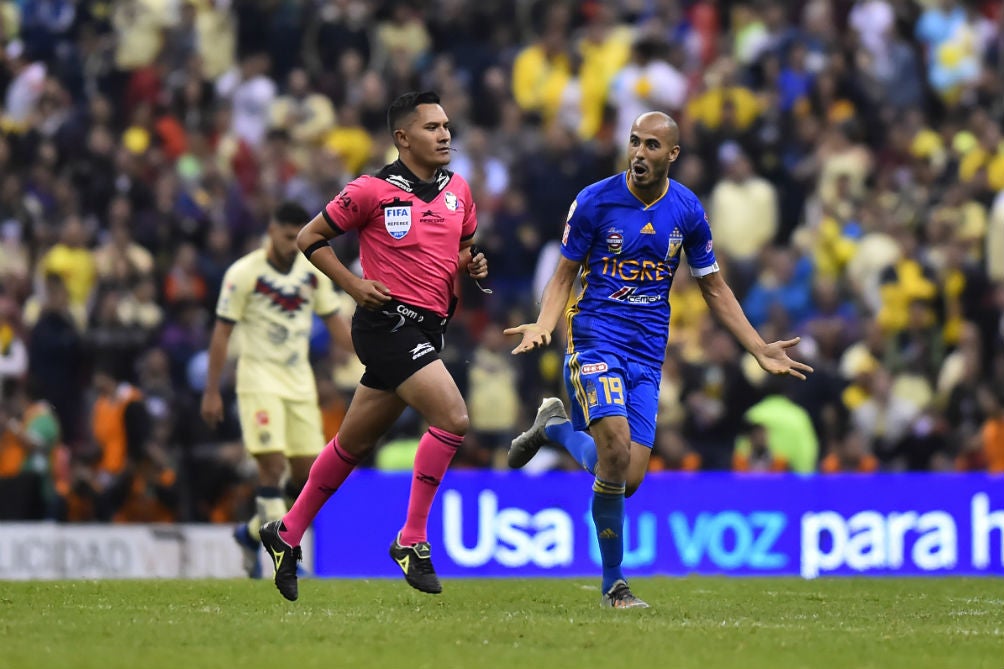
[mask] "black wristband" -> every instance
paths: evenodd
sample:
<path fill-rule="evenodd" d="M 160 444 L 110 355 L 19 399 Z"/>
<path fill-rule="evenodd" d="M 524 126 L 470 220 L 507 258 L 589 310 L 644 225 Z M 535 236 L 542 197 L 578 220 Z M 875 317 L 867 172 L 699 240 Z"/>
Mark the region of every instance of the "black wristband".
<path fill-rule="evenodd" d="M 327 247 L 329 244 L 328 240 L 322 239 L 312 244 L 306 248 L 303 252 L 306 258 L 309 260 L 312 254 L 318 250 L 322 248 Z"/>

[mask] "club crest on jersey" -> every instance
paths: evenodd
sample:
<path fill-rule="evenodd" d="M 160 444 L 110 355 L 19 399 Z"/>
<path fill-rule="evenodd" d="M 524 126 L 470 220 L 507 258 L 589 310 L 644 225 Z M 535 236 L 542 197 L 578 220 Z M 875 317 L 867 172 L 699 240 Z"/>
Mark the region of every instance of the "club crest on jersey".
<path fill-rule="evenodd" d="M 458 200 L 456 195 L 449 191 L 444 192 L 444 203 L 447 208 L 451 211 L 456 211 L 458 206 Z"/>
<path fill-rule="evenodd" d="M 683 242 L 683 236 L 679 228 L 675 227 L 670 235 L 666 258 L 668 260 L 678 254 Z"/>
<path fill-rule="evenodd" d="M 399 240 L 406 236 L 412 227 L 412 212 L 410 206 L 396 206 L 392 205 L 384 208 L 384 218 L 385 228 L 392 238 Z"/>
<path fill-rule="evenodd" d="M 615 254 L 620 254 L 622 250 L 624 237 L 621 230 L 614 228 L 610 228 L 607 232 L 606 241 L 607 247 L 609 252 Z"/>

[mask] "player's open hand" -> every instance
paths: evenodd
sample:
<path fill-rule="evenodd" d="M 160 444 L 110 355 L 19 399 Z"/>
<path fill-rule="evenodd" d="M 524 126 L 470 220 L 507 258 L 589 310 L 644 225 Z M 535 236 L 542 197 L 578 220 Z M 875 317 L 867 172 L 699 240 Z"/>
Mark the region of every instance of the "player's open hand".
<path fill-rule="evenodd" d="M 214 429 L 223 420 L 223 403 L 220 393 L 207 390 L 203 393 L 201 404 L 201 416 L 209 427 Z"/>
<path fill-rule="evenodd" d="M 505 335 L 522 335 L 522 339 L 520 343 L 512 352 L 514 354 L 519 354 L 545 346 L 549 344 L 551 339 L 551 334 L 543 327 L 535 323 L 530 324 L 524 324 L 503 330 Z"/>
<path fill-rule="evenodd" d="M 359 306 L 369 309 L 376 309 L 391 299 L 391 293 L 388 287 L 378 281 L 360 279 L 350 288 L 347 291 Z"/>
<path fill-rule="evenodd" d="M 467 271 L 473 279 L 478 280 L 485 279 L 488 275 L 488 264 L 486 256 L 482 251 L 471 257 L 471 260 L 467 267 Z"/>
<path fill-rule="evenodd" d="M 785 350 L 799 344 L 800 337 L 787 340 L 776 341 L 766 345 L 755 357 L 762 369 L 774 375 L 789 375 L 801 380 L 805 380 L 805 374 L 812 373 L 814 369 L 808 365 L 790 358 Z"/>

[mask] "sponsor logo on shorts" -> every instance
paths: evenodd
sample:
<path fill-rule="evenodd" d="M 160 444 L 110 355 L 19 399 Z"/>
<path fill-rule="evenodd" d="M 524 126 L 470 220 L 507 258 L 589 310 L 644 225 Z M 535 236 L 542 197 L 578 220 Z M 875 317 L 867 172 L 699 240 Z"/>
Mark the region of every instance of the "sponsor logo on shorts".
<path fill-rule="evenodd" d="M 586 364 L 581 367 L 581 375 L 590 375 L 608 371 L 608 365 L 604 362 L 599 363 L 594 363 Z"/>
<path fill-rule="evenodd" d="M 435 350 L 431 344 L 427 342 L 422 342 L 410 350 L 412 360 L 416 360 L 421 357 Z"/>
<path fill-rule="evenodd" d="M 396 312 L 400 315 L 420 323 L 424 321 L 424 315 L 422 315 L 417 311 L 404 305 L 399 304 L 396 308 Z"/>

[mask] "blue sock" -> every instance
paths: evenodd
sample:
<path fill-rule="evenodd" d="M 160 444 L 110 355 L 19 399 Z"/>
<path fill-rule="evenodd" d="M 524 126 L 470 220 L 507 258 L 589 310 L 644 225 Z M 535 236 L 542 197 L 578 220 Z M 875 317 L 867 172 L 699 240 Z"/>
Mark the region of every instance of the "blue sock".
<path fill-rule="evenodd" d="M 613 483 L 596 478 L 593 487 L 592 514 L 599 546 L 602 564 L 602 592 L 607 593 L 616 581 L 624 578 L 622 571 L 625 482 Z"/>
<path fill-rule="evenodd" d="M 562 422 L 550 424 L 545 427 L 544 432 L 549 439 L 562 445 L 582 467 L 595 476 L 595 469 L 598 459 L 595 441 L 587 432 L 576 431 L 570 421 L 562 421 Z"/>

